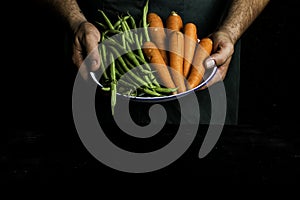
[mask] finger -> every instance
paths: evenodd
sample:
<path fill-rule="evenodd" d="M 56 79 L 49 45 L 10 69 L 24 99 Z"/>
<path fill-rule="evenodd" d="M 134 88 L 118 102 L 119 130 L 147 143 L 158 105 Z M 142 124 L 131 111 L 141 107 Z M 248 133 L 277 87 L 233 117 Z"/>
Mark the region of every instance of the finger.
<path fill-rule="evenodd" d="M 214 60 L 216 65 L 218 66 L 222 66 L 223 64 L 227 62 L 228 58 L 230 58 L 232 55 L 234 50 L 232 44 L 230 43 L 221 43 L 223 44 L 219 44 L 218 47 L 214 47 L 218 49 L 210 56 L 210 60 Z"/>
<path fill-rule="evenodd" d="M 231 59 L 231 57 L 229 57 L 225 63 L 221 66 L 218 67 L 216 73 L 210 81 L 208 81 L 208 83 L 201 88 L 202 90 L 207 88 L 220 81 L 223 81 L 225 79 L 228 69 Z"/>
<path fill-rule="evenodd" d="M 98 70 L 100 66 L 100 58 L 98 50 L 98 49 L 97 45 L 94 49 L 89 51 L 85 61 L 87 64 L 89 70 L 94 71 Z"/>
<path fill-rule="evenodd" d="M 217 66 L 215 61 L 210 55 L 206 60 L 205 58 L 204 65 L 206 69 L 211 69 Z"/>
<path fill-rule="evenodd" d="M 100 57 L 98 49 L 98 43 L 100 40 L 100 35 L 99 37 L 95 34 L 91 34 L 86 37 L 86 47 L 87 57 L 86 57 L 89 69 L 93 71 L 95 71 L 99 69 L 100 63 Z"/>
<path fill-rule="evenodd" d="M 79 71 L 79 72 L 84 79 L 87 80 L 88 76 L 88 74 L 85 63 L 83 61 L 83 55 L 82 50 L 75 45 L 73 47 L 73 52 L 72 59 L 74 64 L 78 67 Z"/>
<path fill-rule="evenodd" d="M 73 52 L 72 59 L 74 64 L 79 68 L 81 67 L 83 60 L 83 55 L 82 50 L 79 45 L 79 47 L 76 46 L 78 45 L 74 44 L 73 47 Z"/>

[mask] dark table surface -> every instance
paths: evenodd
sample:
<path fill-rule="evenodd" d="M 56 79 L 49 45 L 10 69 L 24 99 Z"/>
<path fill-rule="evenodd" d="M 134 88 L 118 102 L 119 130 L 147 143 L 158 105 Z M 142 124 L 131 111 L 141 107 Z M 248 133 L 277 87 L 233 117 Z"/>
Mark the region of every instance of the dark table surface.
<path fill-rule="evenodd" d="M 161 169 L 152 172 L 136 174 L 122 172 L 107 166 L 96 159 L 89 153 L 81 142 L 75 130 L 76 129 L 62 130 L 54 130 L 50 129 L 44 130 L 28 130 L 12 129 L 8 130 L 4 133 L 5 143 L 2 142 L 0 150 L 1 181 L 18 182 L 27 182 L 31 181 L 44 183 L 101 180 L 108 178 L 117 177 L 124 178 L 128 177 L 132 178 L 169 177 L 173 177 L 177 178 L 181 177 L 190 178 L 203 182 L 233 183 L 282 184 L 298 183 L 300 176 L 300 142 L 299 129 L 274 126 L 255 127 L 244 125 L 238 126 L 225 126 L 218 142 L 209 154 L 205 157 L 200 159 L 198 155 L 203 138 L 202 132 L 206 128 L 200 128 L 194 141 L 187 151 L 178 159 L 169 165 Z M 163 140 L 177 128 L 170 126 L 164 133 Z M 132 141 L 130 145 L 139 145 Z M 112 127 L 112 133 L 117 134 Z"/>

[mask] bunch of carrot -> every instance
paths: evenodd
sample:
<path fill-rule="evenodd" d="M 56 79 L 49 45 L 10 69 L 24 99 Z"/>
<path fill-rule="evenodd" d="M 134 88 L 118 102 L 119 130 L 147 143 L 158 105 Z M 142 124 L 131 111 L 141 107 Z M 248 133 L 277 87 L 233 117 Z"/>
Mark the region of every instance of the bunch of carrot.
<path fill-rule="evenodd" d="M 184 24 L 182 18 L 174 11 L 172 11 L 164 24 L 160 16 L 156 13 L 147 13 L 147 21 L 149 25 L 149 31 L 151 42 L 144 43 L 144 51 L 151 63 L 159 63 L 156 68 L 159 77 L 165 85 L 178 88 L 177 92 L 180 93 L 193 88 L 200 84 L 203 79 L 203 76 L 205 72 L 205 68 L 203 63 L 206 58 L 211 54 L 213 43 L 211 39 L 207 37 L 203 38 L 198 43 L 197 29 L 196 25 L 191 22 Z M 168 71 L 166 66 L 170 66 Z M 158 68 L 163 68 L 164 65 L 164 70 Z M 151 49 L 151 52 L 148 50 Z"/>

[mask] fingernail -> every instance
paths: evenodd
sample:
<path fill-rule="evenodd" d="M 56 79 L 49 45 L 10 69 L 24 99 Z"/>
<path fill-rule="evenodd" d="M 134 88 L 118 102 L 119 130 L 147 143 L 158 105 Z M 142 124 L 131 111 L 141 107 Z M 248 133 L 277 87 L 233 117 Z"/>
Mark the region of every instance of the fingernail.
<path fill-rule="evenodd" d="M 94 71 L 98 69 L 98 62 L 96 60 L 92 60 L 91 64 L 90 67 L 91 65 L 91 70 Z"/>
<path fill-rule="evenodd" d="M 93 66 L 97 65 L 97 61 L 95 60 L 93 60 L 91 64 L 91 66 Z"/>
<path fill-rule="evenodd" d="M 209 69 L 214 68 L 216 65 L 215 61 L 210 57 L 209 57 L 205 60 L 205 64 L 204 62 L 206 68 Z"/>

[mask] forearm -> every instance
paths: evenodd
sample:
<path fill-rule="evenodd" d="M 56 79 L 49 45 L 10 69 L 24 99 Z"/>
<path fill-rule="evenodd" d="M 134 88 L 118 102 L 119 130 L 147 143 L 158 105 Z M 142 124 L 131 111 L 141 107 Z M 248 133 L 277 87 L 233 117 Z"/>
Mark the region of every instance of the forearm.
<path fill-rule="evenodd" d="M 76 0 L 45 0 L 46 2 L 52 6 L 55 11 L 56 12 L 63 18 L 73 31 L 75 31 L 79 24 L 85 21 L 87 21 L 85 17 L 82 13 L 78 5 Z"/>
<path fill-rule="evenodd" d="M 222 24 L 219 28 L 219 31 L 223 31 L 228 33 L 232 39 L 233 43 L 237 43 L 236 42 L 247 29 L 263 10 L 270 0 L 232 0 L 232 4 L 230 8 L 227 16 Z"/>

